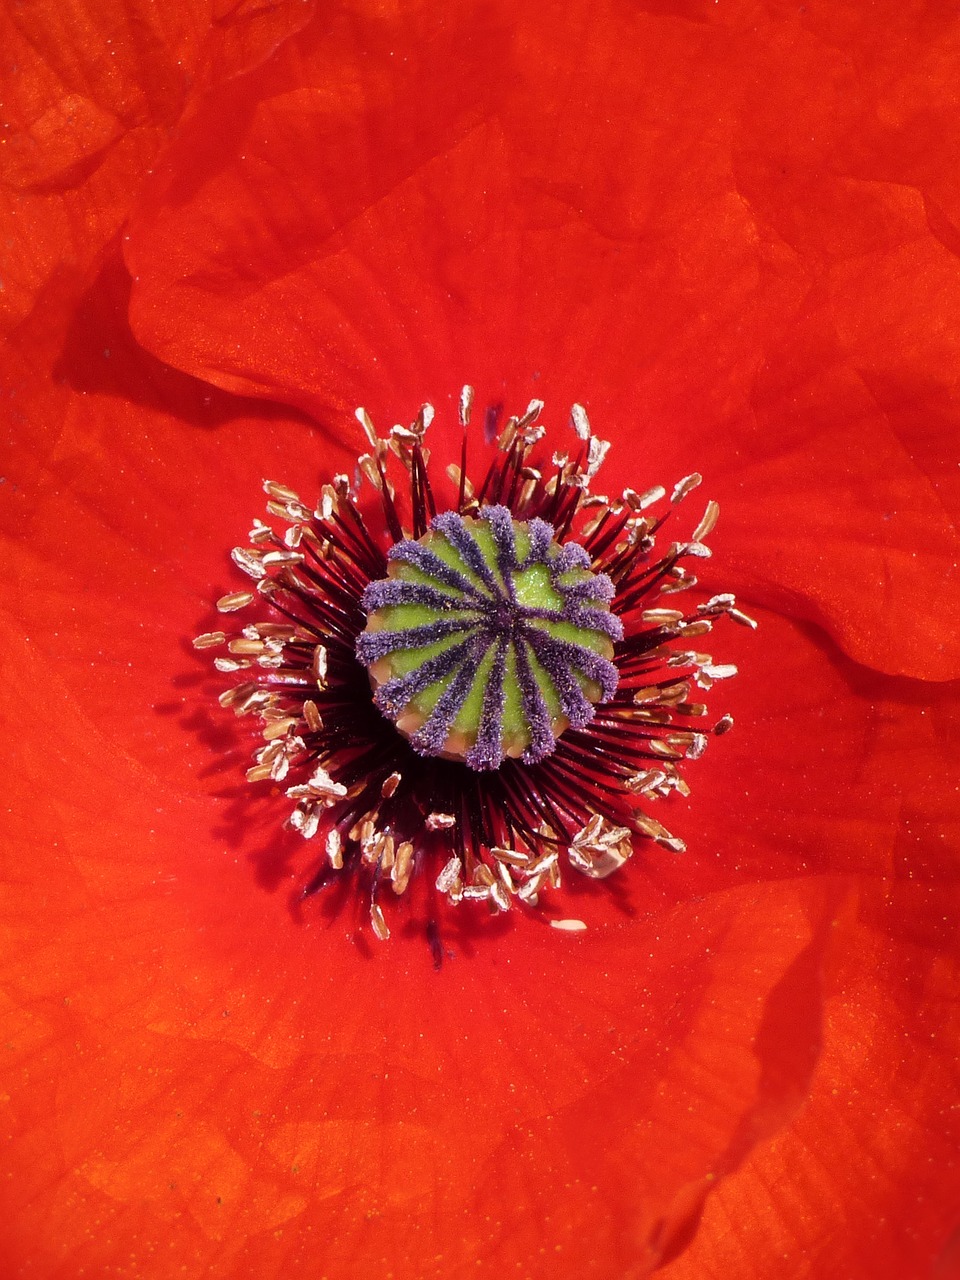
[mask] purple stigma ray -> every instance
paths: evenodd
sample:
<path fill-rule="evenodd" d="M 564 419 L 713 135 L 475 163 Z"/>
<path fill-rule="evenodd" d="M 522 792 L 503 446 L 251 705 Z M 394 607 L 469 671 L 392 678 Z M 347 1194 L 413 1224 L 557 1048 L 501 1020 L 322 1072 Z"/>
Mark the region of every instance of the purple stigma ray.
<path fill-rule="evenodd" d="M 431 529 L 442 534 L 472 572 L 476 574 L 490 591 L 499 593 L 500 585 L 488 564 L 480 548 L 467 527 L 462 517 L 455 512 L 449 511 L 435 517 L 431 524 Z M 483 508 L 480 516 L 484 519 L 484 513 L 491 508 Z"/>
<path fill-rule="evenodd" d="M 531 636 L 527 637 L 539 663 L 549 677 L 558 693 L 564 713 L 573 728 L 582 728 L 594 718 L 594 706 L 580 685 L 563 654 L 560 644 L 540 644 L 541 637 Z"/>
<path fill-rule="evenodd" d="M 387 715 L 399 715 L 411 699 L 437 681 L 451 675 L 469 657 L 472 640 L 468 638 L 435 655 L 413 671 L 389 680 L 377 689 L 374 700 L 379 708 Z"/>
<path fill-rule="evenodd" d="M 542 563 L 546 561 L 549 549 L 554 536 L 554 528 L 540 517 L 535 517 L 528 522 L 528 532 L 530 539 L 530 551 L 520 567 L 523 570 L 536 563 Z"/>
<path fill-rule="evenodd" d="M 556 743 L 549 709 L 531 666 L 529 653 L 530 647 L 529 641 L 525 636 L 524 642 L 515 646 L 518 682 L 520 687 L 524 710 L 531 733 L 531 741 L 522 758 L 525 763 L 537 763 L 552 752 Z"/>
<path fill-rule="evenodd" d="M 608 604 L 612 601 L 616 593 L 616 588 L 608 575 L 595 573 L 589 581 L 570 585 L 562 588 L 569 604 L 577 604 L 585 602 L 602 602 Z"/>
<path fill-rule="evenodd" d="M 624 633 L 622 621 L 614 615 L 607 611 L 577 604 L 565 614 L 565 620 L 572 622 L 576 626 L 584 629 L 604 632 L 611 640 L 618 641 L 622 639 Z"/>
<path fill-rule="evenodd" d="M 466 755 L 466 764 L 478 771 L 490 770 L 498 767 L 503 757 L 503 715 L 505 703 L 505 681 L 508 644 L 502 637 L 498 642 L 495 656 L 486 685 L 477 742 Z"/>
<path fill-rule="evenodd" d="M 584 547 L 577 543 L 565 543 L 555 561 L 558 574 L 567 572 L 574 568 L 589 569 L 591 564 L 590 557 Z"/>
<path fill-rule="evenodd" d="M 449 734 L 457 715 L 472 687 L 485 647 L 478 636 L 467 647 L 464 660 L 451 681 L 442 694 L 426 722 L 411 738 L 411 744 L 421 755 L 434 756 L 442 754 Z"/>
<path fill-rule="evenodd" d="M 588 678 L 599 684 L 603 692 L 602 702 L 607 702 L 614 696 L 619 682 L 619 674 L 614 664 L 593 650 L 569 641 L 557 639 L 536 628 L 530 628 L 527 637 L 536 656 L 553 680 L 558 681 L 561 672 L 569 675 L 579 691 L 579 685 L 572 675 L 572 670 L 579 670 Z M 581 690 L 579 695 L 587 701 Z M 565 714 L 570 714 L 565 706 Z"/>
<path fill-rule="evenodd" d="M 512 516 L 506 507 L 497 505 L 485 508 L 481 511 L 481 518 L 489 522 L 496 547 L 497 565 L 510 598 L 515 599 L 513 576 L 517 569 L 516 538 Z"/>
<path fill-rule="evenodd" d="M 562 610 L 530 607 L 524 610 L 525 617 L 530 620 L 537 620 L 550 623 L 570 623 L 579 627 L 604 633 L 614 642 L 623 639 L 623 625 L 617 617 L 602 610 L 595 610 L 576 605 L 570 608 Z M 546 628 L 540 629 L 544 635 L 550 635 Z"/>
<path fill-rule="evenodd" d="M 375 662 L 400 649 L 425 647 L 449 636 L 470 629 L 474 624 L 474 619 L 469 618 L 441 618 L 407 630 L 366 632 L 357 637 L 356 652 L 361 662 L 368 666 Z"/>
<path fill-rule="evenodd" d="M 410 604 L 442 611 L 464 611 L 476 609 L 476 603 L 448 593 L 430 584 L 414 582 L 408 580 L 387 578 L 373 583 L 365 589 L 362 598 L 362 607 L 367 614 L 386 607 Z"/>
<path fill-rule="evenodd" d="M 388 560 L 401 560 L 441 583 L 474 598 L 481 598 L 482 594 L 475 585 L 463 574 L 449 565 L 428 548 L 416 541 L 406 540 L 394 545 L 388 553 Z"/>

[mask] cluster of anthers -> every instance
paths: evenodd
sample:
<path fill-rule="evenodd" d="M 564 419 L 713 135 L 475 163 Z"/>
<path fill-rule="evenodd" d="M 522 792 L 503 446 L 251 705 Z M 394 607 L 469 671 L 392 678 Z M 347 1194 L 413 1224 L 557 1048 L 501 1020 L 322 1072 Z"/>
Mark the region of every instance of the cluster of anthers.
<path fill-rule="evenodd" d="M 484 904 L 495 913 L 542 904 L 545 891 L 559 888 L 564 865 L 595 880 L 609 876 L 629 859 L 640 836 L 678 853 L 685 847 L 643 806 L 689 788 L 677 768 L 732 725 L 728 715 L 708 726 L 699 693 L 736 672 L 695 647 L 721 614 L 753 628 L 730 594 L 716 595 L 688 611 L 672 605 L 697 580 L 685 563 L 704 557 L 719 507 L 712 501 L 690 536 L 655 554 L 656 539 L 673 510 L 702 480 L 696 473 L 681 480 L 669 496 L 661 486 L 612 498 L 590 490 L 609 447 L 593 435 L 583 407 L 573 406 L 574 450 L 541 458 L 540 401 L 499 430 L 486 471 L 477 485 L 466 476 L 472 390 L 465 387 L 460 399 L 461 461 L 432 476 L 425 438 L 434 410 L 424 404 L 413 424 L 379 438 L 364 410 L 356 411 L 370 445 L 353 478 L 340 474 L 324 486 L 315 511 L 281 483 L 264 482 L 268 512 L 284 529 L 254 520 L 249 546 L 234 549 L 233 561 L 256 585 L 218 600 L 221 614 L 260 611 L 237 635 L 218 629 L 195 638 L 197 649 L 226 650 L 214 659 L 218 671 L 241 679 L 219 697 L 222 706 L 259 720 L 263 740 L 247 778 L 282 786 L 294 807 L 286 823 L 323 850 L 302 890 L 305 896 L 350 872 L 378 938 L 389 937 L 383 895 L 403 896 L 416 877 L 431 896 Z M 580 929 L 580 921 L 553 918 L 557 928 Z"/>

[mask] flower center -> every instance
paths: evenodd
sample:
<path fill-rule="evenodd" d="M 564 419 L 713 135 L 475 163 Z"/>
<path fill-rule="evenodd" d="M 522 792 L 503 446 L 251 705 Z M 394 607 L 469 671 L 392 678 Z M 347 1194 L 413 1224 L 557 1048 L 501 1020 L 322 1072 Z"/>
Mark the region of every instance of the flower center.
<path fill-rule="evenodd" d="M 359 457 L 357 484 L 340 474 L 324 487 L 313 511 L 287 486 L 266 480 L 267 511 L 287 525 L 282 533 L 259 519 L 232 558 L 256 588 L 223 596 L 216 605 L 222 614 L 258 609 L 237 635 L 218 629 L 195 637 L 197 649 L 227 648 L 214 659 L 217 670 L 240 678 L 220 695 L 220 705 L 260 719 L 263 742 L 246 777 L 284 790 L 295 806 L 285 824 L 322 849 L 301 893 L 305 898 L 344 875 L 354 876 L 377 938 L 387 939 L 386 886 L 401 897 L 420 872 L 449 903 L 485 902 L 493 912 L 539 905 L 544 894 L 559 889 L 564 864 L 592 879 L 604 879 L 627 861 L 641 837 L 677 853 L 685 847 L 645 806 L 690 792 L 680 767 L 733 725 L 729 715 L 705 725 L 708 707 L 696 694 L 737 671 L 689 645 L 723 616 L 753 629 L 730 593 L 719 593 L 689 609 L 678 607 L 678 594 L 697 584 L 684 560 L 705 558 L 719 508 L 711 501 L 689 538 L 656 551 L 657 539 L 675 507 L 701 482 L 696 472 L 679 480 L 660 515 L 647 510 L 668 498 L 663 486 L 611 496 L 590 491 L 609 446 L 593 434 L 583 406 L 571 408 L 576 453 L 535 453 L 546 432 L 535 424 L 543 403 L 535 400 L 496 435 L 489 462 L 474 485 L 467 466 L 472 389 L 460 397 L 461 460 L 444 471 L 458 491 L 455 507 L 438 514 L 424 439 L 434 411 L 425 403 L 409 428 L 395 426 L 384 441 L 363 409 L 356 411 L 372 451 Z M 426 927 L 436 964 L 444 953 L 432 914 Z M 377 494 L 379 509 L 360 500 L 364 482 Z M 551 920 L 559 928 L 581 928 L 577 920 Z"/>
<path fill-rule="evenodd" d="M 618 685 L 613 643 L 623 636 L 622 626 L 609 607 L 615 589 L 608 576 L 591 572 L 589 554 L 578 543 L 557 544 L 552 526 L 540 518 L 515 522 L 506 506 L 483 506 L 474 518 L 449 511 L 435 517 L 421 539 L 400 541 L 388 552 L 389 576 L 368 586 L 362 598 L 368 625 L 357 641 L 357 654 L 369 671 L 377 705 L 421 755 L 459 759 L 477 771 L 497 769 L 507 756 L 534 763 L 549 755 L 567 727 L 581 728 L 593 720 L 595 704 L 610 701 Z"/>

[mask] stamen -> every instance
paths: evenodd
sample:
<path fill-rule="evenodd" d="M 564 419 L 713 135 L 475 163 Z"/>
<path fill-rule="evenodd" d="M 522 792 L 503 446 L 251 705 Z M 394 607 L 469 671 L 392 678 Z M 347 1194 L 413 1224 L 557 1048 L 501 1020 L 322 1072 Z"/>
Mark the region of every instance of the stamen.
<path fill-rule="evenodd" d="M 432 466 L 425 440 L 434 414 L 429 404 L 382 439 L 364 409 L 356 411 L 369 450 L 358 460 L 356 488 L 344 474 L 325 483 L 313 511 L 283 483 L 264 481 L 268 513 L 281 527 L 257 519 L 231 559 L 252 583 L 217 600 L 218 624 L 194 638 L 194 648 L 216 650 L 215 669 L 239 681 L 219 697 L 221 706 L 260 725 L 260 743 L 247 777 L 284 792 L 292 807 L 285 824 L 321 852 L 301 884 L 306 897 L 340 877 L 354 877 L 373 933 L 385 942 L 391 935 L 387 915 L 421 896 L 407 891 L 418 880 L 434 901 L 425 930 L 436 964 L 443 959 L 439 905 L 463 903 L 488 914 L 533 908 L 561 888 L 561 862 L 597 882 L 629 862 L 641 838 L 679 854 L 684 843 L 645 810 L 690 792 L 681 769 L 733 726 L 728 714 L 709 724 L 707 704 L 695 694 L 736 674 L 736 668 L 694 647 L 721 617 L 751 629 L 757 625 L 726 592 L 684 610 L 675 601 L 697 583 L 688 561 L 705 558 L 720 508 L 710 501 L 697 527 L 681 526 L 659 552 L 656 539 L 701 478 L 694 472 L 672 488 L 622 489 L 622 501 L 590 490 L 610 447 L 596 437 L 582 405 L 570 411 L 576 449 L 564 454 L 545 446 L 539 399 L 495 432 L 500 413 L 489 408 L 472 429 L 473 390 L 465 387 L 460 397 L 458 454 Z M 488 453 L 488 466 L 471 479 L 467 462 L 474 451 Z M 224 616 L 245 611 L 252 620 L 230 633 Z M 581 932 L 578 919 L 552 919 L 558 932 Z"/>

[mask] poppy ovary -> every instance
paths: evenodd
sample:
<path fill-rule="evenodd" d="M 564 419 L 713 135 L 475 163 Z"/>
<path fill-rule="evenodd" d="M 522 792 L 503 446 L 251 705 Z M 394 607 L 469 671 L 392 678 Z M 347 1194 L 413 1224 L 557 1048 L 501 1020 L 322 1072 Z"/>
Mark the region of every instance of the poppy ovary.
<path fill-rule="evenodd" d="M 368 586 L 362 598 L 368 625 L 357 641 L 357 655 L 368 669 L 377 705 L 421 755 L 461 760 L 474 770 L 497 769 L 508 756 L 533 764 L 552 753 L 561 734 L 569 727 L 583 728 L 594 718 L 594 706 L 615 696 L 619 675 L 612 661 L 615 641 L 623 637 L 622 622 L 609 610 L 615 589 L 609 576 L 591 571 L 589 555 L 575 542 L 558 545 L 553 526 L 544 520 L 516 521 L 505 505 L 480 506 L 475 517 L 448 511 L 432 519 L 430 529 L 419 540 L 403 539 L 388 552 L 389 576 Z"/>

